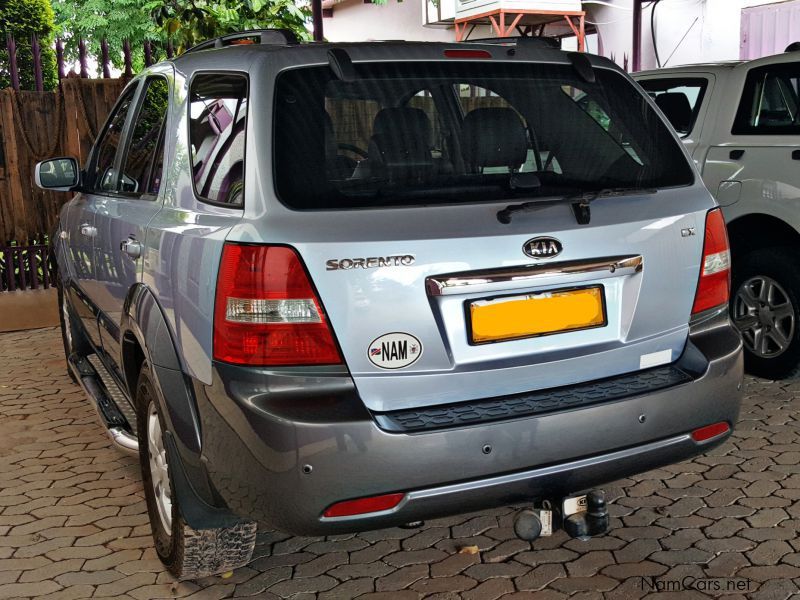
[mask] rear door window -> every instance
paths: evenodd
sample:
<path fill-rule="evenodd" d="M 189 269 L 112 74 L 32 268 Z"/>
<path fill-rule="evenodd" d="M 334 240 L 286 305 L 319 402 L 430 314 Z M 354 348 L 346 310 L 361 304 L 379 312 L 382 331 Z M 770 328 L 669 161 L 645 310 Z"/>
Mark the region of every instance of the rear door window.
<path fill-rule="evenodd" d="M 137 87 L 137 85 L 133 85 L 125 91 L 115 107 L 114 112 L 107 124 L 96 146 L 95 152 L 89 169 L 92 180 L 92 189 L 101 192 L 116 192 L 118 178 L 114 166 L 122 135 L 123 128 L 131 108 Z"/>
<path fill-rule="evenodd" d="M 678 77 L 674 78 L 665 78 L 645 79 L 638 82 L 655 101 L 680 136 L 685 137 L 691 133 L 698 116 L 708 85 L 708 80 L 702 77 Z"/>
<path fill-rule="evenodd" d="M 607 187 L 658 187 L 688 185 L 695 179 L 679 145 L 641 93 L 618 73 L 597 68 L 597 83 L 581 81 L 571 67 L 561 65 L 446 63 L 369 63 L 357 65 L 359 77 L 351 82 L 336 79 L 329 67 L 301 67 L 283 72 L 277 77 L 273 157 L 277 196 L 288 206 L 297 209 L 340 209 L 506 200 L 522 193 L 513 183 L 519 172 L 534 173 L 541 184 L 536 190 L 526 185 L 524 195 L 553 195 Z"/>
<path fill-rule="evenodd" d="M 799 97 L 800 93 L 800 63 L 784 63 L 751 69 L 747 77 L 732 133 L 743 135 L 796 135 L 800 133 Z"/>
<path fill-rule="evenodd" d="M 196 195 L 203 200 L 241 208 L 244 200 L 244 169 L 248 79 L 243 75 L 211 73 L 200 73 L 193 78 L 190 91 L 190 133 L 192 172 Z"/>
<path fill-rule="evenodd" d="M 160 187 L 163 153 L 164 127 L 167 113 L 169 94 L 168 82 L 164 77 L 156 76 L 148 79 L 145 83 L 146 87 L 140 110 L 134 122 L 127 144 L 127 150 L 121 161 L 122 166 L 118 186 L 120 193 L 131 197 L 156 196 Z"/>

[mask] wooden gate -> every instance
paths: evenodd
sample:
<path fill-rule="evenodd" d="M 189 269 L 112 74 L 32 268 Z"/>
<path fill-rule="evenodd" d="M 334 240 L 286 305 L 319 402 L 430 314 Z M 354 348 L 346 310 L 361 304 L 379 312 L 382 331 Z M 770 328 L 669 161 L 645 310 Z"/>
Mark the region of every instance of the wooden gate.
<path fill-rule="evenodd" d="M 61 90 L 50 92 L 16 91 L 12 89 L 0 90 L 0 243 L 13 240 L 22 245 L 42 241 L 54 228 L 61 205 L 70 198 L 69 194 L 41 190 L 34 184 L 34 166 L 39 161 L 56 156 L 74 156 L 83 165 L 98 132 L 127 80 L 123 79 L 96 79 L 64 78 L 61 83 Z"/>

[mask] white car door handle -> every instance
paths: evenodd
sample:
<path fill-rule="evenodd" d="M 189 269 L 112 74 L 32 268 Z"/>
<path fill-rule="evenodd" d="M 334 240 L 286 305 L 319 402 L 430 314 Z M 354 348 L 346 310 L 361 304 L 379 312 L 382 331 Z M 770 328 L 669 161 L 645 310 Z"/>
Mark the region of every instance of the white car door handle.
<path fill-rule="evenodd" d="M 80 225 L 80 232 L 83 236 L 87 237 L 92 238 L 96 237 L 97 233 L 97 228 L 87 223 Z"/>

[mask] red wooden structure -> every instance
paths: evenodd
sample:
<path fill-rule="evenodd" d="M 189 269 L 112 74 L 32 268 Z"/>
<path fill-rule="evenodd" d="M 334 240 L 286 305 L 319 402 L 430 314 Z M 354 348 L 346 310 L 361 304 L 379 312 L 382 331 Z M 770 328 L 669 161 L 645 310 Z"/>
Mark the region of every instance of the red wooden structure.
<path fill-rule="evenodd" d="M 550 24 L 560 23 L 565 21 L 578 40 L 578 51 L 585 51 L 585 11 L 561 11 L 496 8 L 492 10 L 454 20 L 456 35 L 456 41 L 465 41 L 474 27 L 480 24 L 490 24 L 492 28 L 498 37 L 512 37 L 516 34 L 521 35 L 542 35 L 546 26 Z"/>

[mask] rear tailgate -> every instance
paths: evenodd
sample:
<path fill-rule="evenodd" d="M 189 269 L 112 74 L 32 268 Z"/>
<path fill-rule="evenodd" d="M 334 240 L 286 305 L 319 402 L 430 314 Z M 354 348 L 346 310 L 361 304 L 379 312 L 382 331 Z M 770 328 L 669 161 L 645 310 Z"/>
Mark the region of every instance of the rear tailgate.
<path fill-rule="evenodd" d="M 696 211 L 698 204 L 712 205 L 704 189 L 662 191 L 652 196 L 607 199 L 594 205 L 591 226 L 577 226 L 568 206 L 556 206 L 517 217 L 511 225 L 500 225 L 495 218 L 497 205 L 427 208 L 428 219 L 420 221 L 413 210 L 362 211 L 325 215 L 327 235 L 317 241 L 294 242 L 313 278 L 363 402 L 372 410 L 385 411 L 505 395 L 602 378 L 676 360 L 684 347 L 698 275 L 706 210 Z M 470 336 L 469 302 L 507 296 L 525 296 L 542 292 L 599 286 L 605 303 L 605 326 L 485 344 L 474 344 Z M 482 270 L 498 271 L 544 264 L 550 268 L 531 277 L 478 281 L 478 285 L 454 285 L 439 293 L 435 281 L 459 282 Z M 543 234 L 560 240 L 564 251 L 554 259 L 536 260 L 523 254 L 524 242 Z M 409 343 L 393 347 L 399 354 L 383 362 L 369 352 L 405 340 Z M 346 237 L 359 230 L 367 239 L 357 242 L 336 242 L 330 232 Z M 691 229 L 701 234 L 683 237 L 681 231 Z M 305 214 L 306 226 L 308 219 L 321 219 L 321 215 Z M 602 267 L 617 262 L 615 269 Z M 568 263 L 568 272 L 558 273 Z"/>

